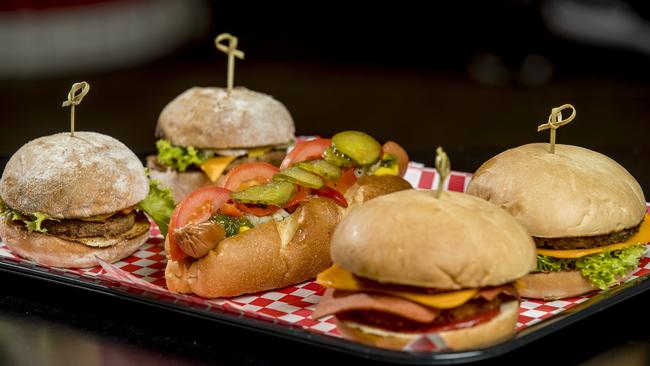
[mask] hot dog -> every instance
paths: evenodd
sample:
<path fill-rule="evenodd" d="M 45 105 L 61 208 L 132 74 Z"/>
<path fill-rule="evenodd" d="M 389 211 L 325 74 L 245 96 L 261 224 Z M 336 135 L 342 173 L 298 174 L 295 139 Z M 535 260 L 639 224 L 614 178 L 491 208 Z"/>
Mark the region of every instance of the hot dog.
<path fill-rule="evenodd" d="M 174 292 L 191 293 L 208 298 L 227 297 L 283 287 L 310 279 L 331 265 L 329 242 L 335 227 L 351 208 L 379 195 L 411 188 L 410 184 L 401 178 L 408 161 L 408 155 L 395 143 L 380 145 L 371 137 L 361 132 L 347 131 L 336 135 L 331 139 L 319 139 L 303 142 L 288 154 L 280 169 L 264 163 L 243 164 L 231 170 L 224 178 L 220 187 L 205 187 L 193 192 L 174 210 L 165 244 L 168 260 L 165 274 L 168 288 Z"/>

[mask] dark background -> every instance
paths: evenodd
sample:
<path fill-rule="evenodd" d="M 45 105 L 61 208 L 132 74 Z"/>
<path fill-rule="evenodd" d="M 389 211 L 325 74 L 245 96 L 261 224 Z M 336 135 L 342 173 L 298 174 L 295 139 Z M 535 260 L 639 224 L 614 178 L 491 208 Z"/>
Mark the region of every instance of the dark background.
<path fill-rule="evenodd" d="M 552 10 L 565 3 L 614 15 L 621 6 L 646 24 L 648 12 L 643 2 L 599 1 L 475 1 L 436 2 L 426 6 L 407 1 L 391 6 L 374 5 L 354 10 L 344 3 L 332 2 L 299 6 L 256 4 L 253 12 L 246 4 L 202 2 L 207 21 L 167 53 L 133 64 L 48 74 L 6 75 L 0 81 L 0 156 L 8 156 L 29 139 L 68 129 L 69 112 L 59 107 L 73 81 L 87 80 L 92 90 L 78 109 L 78 129 L 99 131 L 115 136 L 141 155 L 153 151 L 153 133 L 159 112 L 172 98 L 191 86 L 225 86 L 226 57 L 213 47 L 213 36 L 226 31 L 237 35 L 247 59 L 237 62 L 235 84 L 271 94 L 286 105 L 294 117 L 298 134 L 330 135 L 345 129 L 364 130 L 382 141 L 393 139 L 404 145 L 415 160 L 431 164 L 436 146 L 441 145 L 448 149 L 454 170 L 473 171 L 487 158 L 507 148 L 534 141 L 548 141 L 548 132 L 536 133 L 537 124 L 545 123 L 551 108 L 569 102 L 577 108 L 577 119 L 558 131 L 558 142 L 584 146 L 607 154 L 625 166 L 647 190 L 650 186 L 649 147 L 650 77 L 647 52 L 629 44 L 629 39 L 643 38 L 644 33 L 624 32 L 620 40 L 605 42 L 578 39 L 549 28 L 548 20 L 554 17 Z M 580 17 L 565 21 L 569 24 L 579 23 Z"/>
<path fill-rule="evenodd" d="M 8 32 L 6 26 L 17 18 L 26 29 L 43 25 L 50 11 L 64 11 L 72 16 L 82 8 L 164 3 L 177 0 L 95 0 L 48 1 L 0 0 L 0 77 L 0 167 L 15 150 L 30 139 L 69 129 L 69 111 L 60 107 L 73 81 L 87 80 L 93 88 L 77 110 L 77 129 L 104 132 L 121 140 L 141 156 L 154 151 L 153 134 L 159 111 L 174 97 L 191 86 L 225 86 L 226 57 L 213 47 L 213 38 L 222 31 L 237 35 L 247 59 L 237 62 L 235 84 L 271 94 L 286 105 L 294 117 L 298 134 L 331 135 L 346 128 L 366 131 L 381 141 L 392 139 L 403 145 L 415 160 L 431 165 L 437 145 L 446 147 L 455 170 L 473 171 L 487 158 L 507 148 L 531 142 L 548 141 L 548 132 L 536 133 L 537 124 L 545 123 L 551 108 L 569 102 L 577 108 L 577 119 L 558 131 L 558 141 L 593 148 L 616 159 L 637 178 L 647 193 L 650 189 L 650 121 L 650 35 L 650 7 L 641 1 L 478 1 L 393 2 L 388 6 L 374 2 L 356 10 L 347 2 L 306 3 L 302 6 L 192 0 L 177 3 L 195 7 L 182 38 L 160 38 L 169 47 L 128 62 L 111 61 L 115 55 L 110 32 L 104 35 L 105 53 L 89 55 L 75 48 L 84 42 L 84 28 L 61 44 L 17 42 L 29 51 L 49 46 L 75 56 L 66 66 L 59 54 L 37 60 L 24 58 L 25 65 L 39 60 L 43 68 L 2 68 L 2 59 L 20 54 L 5 42 L 24 33 Z M 306 360 L 345 364 L 359 360 L 327 351 L 226 326 L 220 326 L 112 298 L 3 274 L 0 301 L 0 363 L 11 364 L 196 364 L 292 364 Z M 617 364 L 647 364 L 649 350 L 646 294 L 612 308 L 495 361 L 501 363 L 551 364 L 556 363 Z M 90 24 L 121 22 L 149 27 L 150 17 L 119 19 L 122 12 L 105 13 Z M 88 66 L 80 63 L 91 56 L 107 61 Z M 64 65 L 56 71 L 44 71 L 48 64 Z M 142 40 L 143 50 L 151 43 Z"/>

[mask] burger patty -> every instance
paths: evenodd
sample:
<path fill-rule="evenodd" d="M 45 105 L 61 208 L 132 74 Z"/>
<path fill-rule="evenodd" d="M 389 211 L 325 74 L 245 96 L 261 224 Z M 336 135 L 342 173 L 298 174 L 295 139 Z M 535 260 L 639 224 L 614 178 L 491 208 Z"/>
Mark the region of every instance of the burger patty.
<path fill-rule="evenodd" d="M 286 156 L 286 150 L 282 149 L 280 150 L 272 150 L 260 156 L 256 157 L 243 156 L 234 160 L 228 165 L 227 169 L 231 169 L 240 164 L 252 162 L 265 162 L 278 167 Z M 168 170 L 168 167 L 157 160 L 157 155 L 147 156 L 147 168 L 154 170 L 164 172 Z M 200 170 L 196 165 L 192 165 L 186 170 Z"/>
<path fill-rule="evenodd" d="M 128 231 L 134 226 L 136 219 L 136 212 L 131 212 L 128 214 L 115 214 L 104 220 L 100 221 L 86 221 L 75 219 L 66 219 L 58 221 L 47 220 L 42 224 L 47 230 L 48 234 L 57 235 L 73 238 L 104 237 L 109 237 L 118 235 Z"/>
<path fill-rule="evenodd" d="M 545 238 L 533 237 L 534 240 L 538 248 L 549 249 L 569 250 L 570 249 L 585 249 L 599 247 L 611 244 L 624 242 L 638 232 L 643 221 L 636 226 L 609 234 L 594 236 L 573 237 L 553 238 Z"/>
<path fill-rule="evenodd" d="M 335 316 L 343 321 L 349 321 L 373 327 L 391 331 L 405 331 L 417 333 L 426 331 L 432 328 L 441 326 L 470 319 L 478 315 L 499 309 L 500 305 L 505 301 L 512 299 L 512 297 L 505 295 L 500 295 L 490 301 L 483 299 L 475 299 L 455 308 L 442 310 L 432 323 L 422 323 L 401 317 L 397 315 L 376 311 L 365 311 L 357 310 L 340 313 Z"/>

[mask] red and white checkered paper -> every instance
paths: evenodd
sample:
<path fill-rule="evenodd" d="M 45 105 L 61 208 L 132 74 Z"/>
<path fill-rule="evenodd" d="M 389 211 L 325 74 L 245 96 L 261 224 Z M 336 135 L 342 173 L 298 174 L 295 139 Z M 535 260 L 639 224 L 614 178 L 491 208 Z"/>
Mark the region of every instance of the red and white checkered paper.
<path fill-rule="evenodd" d="M 111 288 L 126 291 L 130 293 L 199 309 L 221 313 L 225 312 L 240 316 L 267 321 L 279 326 L 298 327 L 317 333 L 341 337 L 331 316 L 316 320 L 310 318 L 316 304 L 320 301 L 324 288 L 313 281 L 306 282 L 274 291 L 268 291 L 226 299 L 207 300 L 196 296 L 175 294 L 166 289 L 164 275 L 166 260 L 162 243 L 163 239 L 155 225 L 152 225 L 151 238 L 136 252 L 127 258 L 113 264 L 104 263 L 100 266 L 86 269 L 64 269 L 42 266 L 17 256 L 10 251 L 4 243 L 0 242 L 0 261 L 7 261 L 30 268 L 36 267 L 56 275 L 69 276 L 95 281 Z M 524 300 L 521 304 L 517 329 L 521 330 L 555 315 L 586 301 L 595 294 L 557 301 Z M 437 187 L 439 178 L 435 170 L 416 163 L 411 163 L 405 177 L 415 188 L 430 189 Z M 444 342 L 435 335 L 422 338 L 410 345 L 409 351 L 437 351 L 446 350 Z M 450 178 L 445 184 L 445 189 L 464 192 L 471 178 L 471 173 L 452 172 Z M 640 267 L 629 280 L 650 274 L 650 253 L 642 259 Z"/>

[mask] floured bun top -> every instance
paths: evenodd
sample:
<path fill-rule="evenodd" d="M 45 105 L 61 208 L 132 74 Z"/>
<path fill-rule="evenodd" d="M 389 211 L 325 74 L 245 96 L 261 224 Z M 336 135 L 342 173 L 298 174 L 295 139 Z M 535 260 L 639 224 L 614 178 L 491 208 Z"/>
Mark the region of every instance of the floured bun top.
<path fill-rule="evenodd" d="M 168 104 L 160 114 L 156 131 L 157 136 L 169 140 L 173 145 L 209 149 L 248 148 L 289 143 L 294 139 L 295 129 L 293 119 L 285 106 L 270 96 L 241 87 L 234 88 L 230 94 L 224 88 L 208 87 L 193 87 L 182 93 Z"/>
<path fill-rule="evenodd" d="M 112 213 L 133 206 L 148 196 L 149 187 L 142 163 L 131 150 L 119 141 L 109 136 L 93 132 L 75 132 L 74 136 L 67 132 L 38 138 L 22 146 L 11 158 L 7 164 L 0 180 L 0 198 L 11 208 L 25 214 L 42 213 L 54 218 L 84 218 Z"/>
<path fill-rule="evenodd" d="M 537 261 L 535 244 L 523 226 L 504 210 L 477 197 L 455 192 L 445 192 L 437 199 L 433 191 L 406 190 L 375 198 L 350 211 L 334 231 L 331 241 L 331 253 L 333 262 L 359 276 L 385 283 L 415 286 L 447 290 L 501 285 L 522 277 L 534 269 Z"/>
<path fill-rule="evenodd" d="M 467 188 L 467 192 L 487 200 L 507 210 L 525 226 L 532 236 L 550 238 L 591 236 L 607 234 L 636 226 L 641 222 L 646 211 L 645 198 L 640 185 L 628 171 L 616 162 L 603 154 L 578 146 L 555 144 L 555 154 L 549 153 L 549 143 L 534 143 L 517 147 L 498 154 L 483 164 L 476 172 Z"/>

